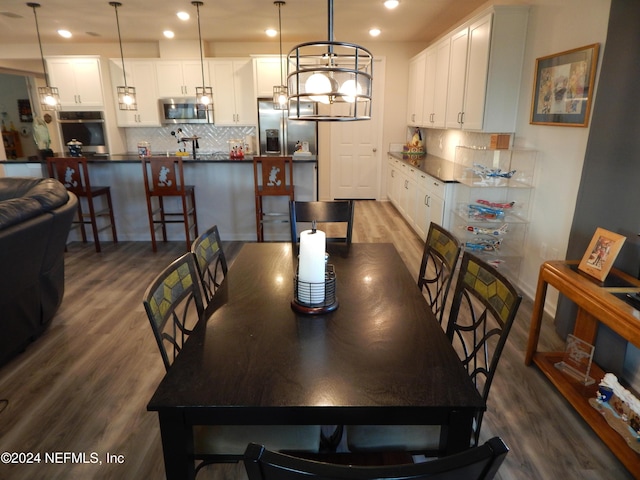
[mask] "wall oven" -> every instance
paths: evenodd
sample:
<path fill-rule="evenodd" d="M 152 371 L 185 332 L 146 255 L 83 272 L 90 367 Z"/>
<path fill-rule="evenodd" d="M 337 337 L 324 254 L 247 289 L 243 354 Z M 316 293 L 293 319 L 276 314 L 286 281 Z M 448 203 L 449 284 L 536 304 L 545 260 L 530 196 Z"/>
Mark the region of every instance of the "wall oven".
<path fill-rule="evenodd" d="M 63 148 L 66 148 L 66 144 L 74 139 L 82 143 L 82 148 L 83 154 L 108 154 L 105 129 L 105 123 L 102 111 L 58 111 L 58 120 L 60 125 Z"/>

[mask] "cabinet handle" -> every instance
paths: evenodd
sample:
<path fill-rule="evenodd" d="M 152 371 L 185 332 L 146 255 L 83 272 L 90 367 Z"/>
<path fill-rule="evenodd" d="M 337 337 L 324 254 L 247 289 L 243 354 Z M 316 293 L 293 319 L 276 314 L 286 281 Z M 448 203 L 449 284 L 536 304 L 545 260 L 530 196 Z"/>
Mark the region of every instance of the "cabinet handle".
<path fill-rule="evenodd" d="M 431 113 L 430 115 L 430 119 L 431 123 L 434 123 L 435 121 L 434 116 L 435 118 L 435 113 Z"/>
<path fill-rule="evenodd" d="M 425 195 L 425 199 L 424 203 L 427 207 L 431 206 L 429 204 L 429 196 L 427 195 Z"/>
<path fill-rule="evenodd" d="M 409 190 L 408 189 L 408 180 L 405 180 L 405 189 Z"/>
<path fill-rule="evenodd" d="M 393 169 L 391 172 L 391 177 L 394 178 L 395 178 L 395 172 Z"/>
<path fill-rule="evenodd" d="M 460 121 L 461 126 L 464 122 L 464 112 L 461 112 Z"/>

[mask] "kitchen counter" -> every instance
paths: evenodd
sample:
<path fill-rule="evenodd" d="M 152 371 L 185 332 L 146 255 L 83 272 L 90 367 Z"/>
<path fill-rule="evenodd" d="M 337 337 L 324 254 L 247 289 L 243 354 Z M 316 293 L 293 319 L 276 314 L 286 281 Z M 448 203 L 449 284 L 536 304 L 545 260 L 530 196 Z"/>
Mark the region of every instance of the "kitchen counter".
<path fill-rule="evenodd" d="M 452 183 L 456 182 L 454 178 L 454 163 L 443 158 L 428 154 L 417 159 L 413 155 L 409 155 L 405 152 L 398 152 L 390 151 L 387 155 L 404 162 L 445 183 Z"/>
<path fill-rule="evenodd" d="M 247 156 L 242 160 L 231 160 L 227 154 L 205 154 L 195 160 L 184 156 L 185 183 L 195 186 L 199 231 L 203 232 L 213 224 L 217 224 L 223 240 L 256 241 L 254 177 L 253 170 L 253 156 Z M 125 153 L 118 155 L 89 157 L 91 184 L 96 185 L 110 185 L 115 218 L 119 239 L 125 241 L 150 241 L 150 236 L 141 160 L 136 153 Z M 317 160 L 315 156 L 294 158 L 294 174 L 295 196 L 297 200 L 309 201 L 317 199 Z M 0 176 L 21 176 L 42 177 L 47 176 L 46 161 L 12 160 L 0 161 Z M 272 223 L 265 230 L 265 239 L 270 240 L 285 241 L 290 239 L 289 225 Z M 288 212 L 288 199 L 284 197 L 274 197 L 265 202 L 265 208 L 269 211 Z M 170 240 L 184 241 L 184 228 L 180 223 L 167 226 Z M 69 240 L 77 240 L 77 233 L 73 230 Z"/>
<path fill-rule="evenodd" d="M 217 153 L 199 154 L 194 160 L 190 155 L 183 157 L 183 163 L 244 163 L 253 164 L 253 155 L 247 155 L 242 159 L 231 159 L 228 154 Z M 89 163 L 106 163 L 111 162 L 134 163 L 141 163 L 137 153 L 122 153 L 124 154 L 102 155 L 86 156 Z M 0 164 L 24 164 L 45 163 L 43 160 L 22 158 L 16 159 L 0 160 Z M 317 162 L 317 158 L 314 154 L 309 156 L 294 156 L 294 162 L 299 163 L 313 163 Z"/>

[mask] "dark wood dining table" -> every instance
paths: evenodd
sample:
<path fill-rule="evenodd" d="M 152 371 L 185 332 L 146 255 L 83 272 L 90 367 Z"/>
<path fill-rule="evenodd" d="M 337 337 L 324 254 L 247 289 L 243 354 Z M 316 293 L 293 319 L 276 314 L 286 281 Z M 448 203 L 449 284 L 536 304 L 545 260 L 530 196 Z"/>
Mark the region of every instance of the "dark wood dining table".
<path fill-rule="evenodd" d="M 296 424 L 302 425 L 385 424 L 441 425 L 440 449 L 447 455 L 469 448 L 473 415 L 486 406 L 394 246 L 382 243 L 355 243 L 348 249 L 330 250 L 329 262 L 335 266 L 338 308 L 332 312 L 316 315 L 299 313 L 291 307 L 296 256 L 290 243 L 248 243 L 243 246 L 209 307 L 148 404 L 148 411 L 158 411 L 167 479 L 193 478 L 193 425 L 216 424 L 245 425 Z"/>

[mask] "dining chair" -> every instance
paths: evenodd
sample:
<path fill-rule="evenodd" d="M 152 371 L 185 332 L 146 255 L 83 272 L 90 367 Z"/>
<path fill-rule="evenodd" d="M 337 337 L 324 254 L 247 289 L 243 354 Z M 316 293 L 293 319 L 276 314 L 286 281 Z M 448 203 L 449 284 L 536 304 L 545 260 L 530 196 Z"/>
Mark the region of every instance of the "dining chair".
<path fill-rule="evenodd" d="M 339 464 L 316 461 L 267 450 L 264 446 L 253 443 L 247 446 L 244 462 L 248 480 L 406 480 L 486 480 L 493 479 L 509 451 L 505 443 L 498 437 L 493 437 L 484 444 L 453 455 L 426 462 L 397 465 L 363 466 L 348 464 Z"/>
<path fill-rule="evenodd" d="M 144 294 L 143 303 L 166 370 L 168 371 L 171 365 L 181 350 L 184 343 L 193 329 L 204 313 L 204 307 L 201 283 L 196 264 L 195 257 L 189 251 L 178 258 L 165 268 L 151 283 Z"/>
<path fill-rule="evenodd" d="M 428 234 L 424 247 L 422 259 L 417 284 L 427 299 L 432 311 L 442 326 L 446 304 L 455 270 L 460 256 L 461 244 L 454 235 L 438 224 L 431 222 L 429 227 Z"/>
<path fill-rule="evenodd" d="M 195 325 L 204 316 L 202 285 L 194 253 L 187 252 L 167 266 L 152 282 L 144 294 L 143 303 L 153 331 L 166 371 L 170 369 Z M 268 425 L 246 426 L 224 425 L 194 425 L 194 461 L 201 461 L 197 470 L 210 463 L 227 462 L 236 462 L 242 460 L 244 451 L 248 442 L 259 442 L 275 450 L 310 452 L 318 451 L 320 440 L 320 425 Z"/>
<path fill-rule="evenodd" d="M 79 226 L 83 243 L 87 243 L 87 236 L 85 225 L 91 225 L 96 252 L 101 252 L 101 245 L 98 231 L 111 228 L 113 242 L 118 243 L 110 187 L 108 186 L 91 186 L 87 159 L 83 157 L 47 157 L 47 163 L 49 177 L 56 179 L 64 184 L 66 188 L 78 197 L 78 219 L 72 223 Z M 109 223 L 103 223 L 101 227 L 98 221 L 100 217 L 107 218 Z M 103 197 L 102 205 L 94 201 L 99 197 Z M 88 213 L 82 209 L 85 202 Z"/>
<path fill-rule="evenodd" d="M 286 157 L 264 156 L 257 156 L 253 158 L 254 178 L 254 185 L 257 241 L 264 242 L 264 223 L 289 223 L 289 217 L 285 211 L 269 211 L 265 209 L 265 197 L 287 197 L 289 202 L 295 199 L 295 191 L 293 173 L 293 159 L 290 155 Z"/>
<path fill-rule="evenodd" d="M 191 239 L 198 237 L 197 213 L 196 208 L 195 189 L 194 185 L 186 185 L 185 181 L 182 157 L 142 157 L 143 176 L 153 251 L 157 252 L 156 233 L 157 226 L 161 227 L 163 241 L 167 243 L 167 224 L 180 223 L 184 224 L 187 252 L 191 246 Z M 179 199 L 180 206 L 172 209 L 166 205 L 169 198 Z M 157 206 L 154 205 L 154 197 L 157 201 Z"/>
<path fill-rule="evenodd" d="M 489 392 L 502 352 L 522 298 L 513 285 L 495 268 L 471 253 L 464 251 L 454 293 L 446 331 L 446 335 L 451 342 L 468 374 L 485 402 L 488 400 Z M 403 425 L 399 426 L 377 425 L 354 425 L 346 427 L 348 448 L 353 451 L 381 450 L 396 449 L 438 455 L 440 432 L 440 426 Z M 478 412 L 474 419 L 470 445 L 474 446 L 478 443 L 484 412 Z"/>
<path fill-rule="evenodd" d="M 205 301 L 209 303 L 227 273 L 228 269 L 225 253 L 224 253 L 217 225 L 214 225 L 196 239 L 191 247 L 191 251 L 195 257 L 196 261 L 196 265 L 202 283 Z"/>
<path fill-rule="evenodd" d="M 292 244 L 298 244 L 300 235 L 298 227 L 298 223 L 305 223 L 310 225 L 314 220 L 318 223 L 334 223 L 343 225 L 335 228 L 328 225 L 324 227 L 327 231 L 326 242 L 340 242 L 345 243 L 349 247 L 352 242 L 352 235 L 354 216 L 354 200 L 338 200 L 336 201 L 290 201 L 290 210 L 291 240 Z"/>

